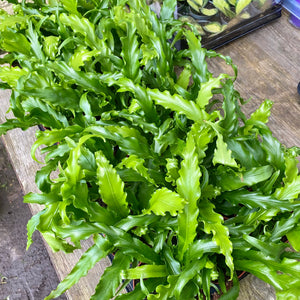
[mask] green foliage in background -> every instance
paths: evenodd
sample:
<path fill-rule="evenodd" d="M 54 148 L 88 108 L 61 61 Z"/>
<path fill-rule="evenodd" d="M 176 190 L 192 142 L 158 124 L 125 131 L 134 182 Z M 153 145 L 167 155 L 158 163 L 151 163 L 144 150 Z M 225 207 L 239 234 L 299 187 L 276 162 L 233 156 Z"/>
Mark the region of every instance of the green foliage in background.
<path fill-rule="evenodd" d="M 178 0 L 178 13 L 179 19 L 183 22 L 189 23 L 197 29 L 198 34 L 207 39 L 212 38 L 226 30 L 229 32 L 232 26 L 245 26 L 247 19 L 257 16 L 273 5 L 272 1 L 266 0 Z"/>
<path fill-rule="evenodd" d="M 102 300 L 114 298 L 118 300 L 159 299 L 210 299 L 210 290 L 212 286 L 222 295 L 221 299 L 237 299 L 239 292 L 238 271 L 247 271 L 275 286 L 278 299 L 300 299 L 300 253 L 287 251 L 288 244 L 282 241 L 286 236 L 294 249 L 299 251 L 300 181 L 297 167 L 299 148 L 286 148 L 274 137 L 267 124 L 273 102 L 267 100 L 248 118 L 240 111 L 243 101 L 233 85 L 236 75 L 236 69 L 230 58 L 202 48 L 194 27 L 188 29 L 178 20 L 173 19 L 176 0 L 164 0 L 159 19 L 142 0 L 69 0 L 55 1 L 36 0 L 19 4 L 15 0 L 14 16 L 0 11 L 0 49 L 8 52 L 0 61 L 0 88 L 11 90 L 10 109 L 15 116 L 0 126 L 1 135 L 14 128 L 24 129 L 41 124 L 48 130 L 35 132 L 37 139 L 31 148 L 34 160 L 40 145 L 45 156 L 41 170 L 36 173 L 36 183 L 41 192 L 25 195 L 24 202 L 42 204 L 44 209 L 28 222 L 28 248 L 32 242 L 31 237 L 34 230 L 39 230 L 52 249 L 69 253 L 80 247 L 80 241 L 93 237 L 94 245 L 85 252 L 72 271 L 46 299 L 58 297 L 73 285 L 99 261 L 110 253 L 114 253 L 114 260 L 101 277 L 92 298 Z M 221 73 L 215 77 L 208 69 L 206 60 L 218 57 L 233 67 L 232 75 Z M 132 280 L 138 281 L 134 291 L 120 296 L 119 291 Z M 174 45 L 180 38 L 187 41 L 188 49 L 178 50 Z M 225 283 L 232 280 L 233 287 L 227 291 Z M 58 174 L 54 179 L 53 172 L 58 170 Z"/>

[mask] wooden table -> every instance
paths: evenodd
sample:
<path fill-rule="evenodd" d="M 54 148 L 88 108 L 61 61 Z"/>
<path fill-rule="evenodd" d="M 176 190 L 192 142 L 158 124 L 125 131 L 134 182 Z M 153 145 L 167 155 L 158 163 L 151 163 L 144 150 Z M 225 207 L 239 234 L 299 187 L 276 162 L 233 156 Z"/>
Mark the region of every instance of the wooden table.
<path fill-rule="evenodd" d="M 263 100 L 267 98 L 273 100 L 274 104 L 272 114 L 269 125 L 278 139 L 288 146 L 296 145 L 300 147 L 300 97 L 297 93 L 297 85 L 300 80 L 300 30 L 295 28 L 289 23 L 287 14 L 283 14 L 280 19 L 224 47 L 218 51 L 225 55 L 230 55 L 237 66 L 239 71 L 236 87 L 243 98 L 247 99 L 251 97 L 253 99 L 245 107 L 245 111 L 249 114 L 255 110 Z M 18 129 L 8 133 L 3 139 L 9 153 L 17 175 L 25 193 L 37 191 L 34 181 L 35 172 L 41 167 L 30 158 L 30 146 L 34 143 L 34 128 L 24 132 Z M 87 277 L 81 279 L 79 283 L 66 293 L 68 298 L 74 300 L 88 300 L 103 271 L 109 264 L 108 259 L 104 259 L 93 269 L 89 273 Z M 268 300 L 275 299 L 274 289 L 253 276 L 247 276 L 241 283 L 241 291 L 239 300 Z M 63 279 L 70 271 L 79 258 L 82 252 L 78 250 L 73 254 L 53 253 L 49 250 L 50 256 L 59 278 Z M 0 91 L 0 123 L 4 122 L 4 117 L 8 107 L 9 95 L 8 91 Z M 210 69 L 215 73 L 225 72 L 227 67 L 221 62 L 210 63 Z M 30 205 L 33 215 L 41 209 L 36 205 Z M 86 249 L 92 242 L 86 240 L 82 247 Z"/>

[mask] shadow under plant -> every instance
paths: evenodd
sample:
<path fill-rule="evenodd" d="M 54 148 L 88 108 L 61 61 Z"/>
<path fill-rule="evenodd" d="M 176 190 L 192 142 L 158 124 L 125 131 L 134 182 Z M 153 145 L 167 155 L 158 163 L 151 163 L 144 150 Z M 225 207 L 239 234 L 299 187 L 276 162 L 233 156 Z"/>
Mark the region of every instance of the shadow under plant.
<path fill-rule="evenodd" d="M 34 242 L 31 246 L 27 252 L 26 250 L 27 234 L 26 229 L 26 225 L 31 216 L 29 208 L 23 201 L 23 196 L 22 191 L 15 174 L 10 164 L 8 156 L 1 139 L 0 142 L 0 300 L 42 300 L 56 287 L 59 281 L 52 265 L 45 247 L 41 238 L 37 231 L 33 238 Z M 64 295 L 58 299 L 67 299 Z"/>

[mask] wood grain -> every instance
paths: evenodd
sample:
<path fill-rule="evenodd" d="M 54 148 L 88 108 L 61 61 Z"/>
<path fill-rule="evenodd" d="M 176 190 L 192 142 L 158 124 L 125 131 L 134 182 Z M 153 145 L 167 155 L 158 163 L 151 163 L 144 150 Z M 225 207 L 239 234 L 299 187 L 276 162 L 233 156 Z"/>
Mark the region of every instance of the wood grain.
<path fill-rule="evenodd" d="M 297 93 L 297 85 L 300 80 L 300 31 L 291 26 L 285 13 L 282 18 L 242 38 L 219 50 L 222 54 L 231 56 L 239 71 L 236 87 L 244 99 L 253 98 L 244 108 L 245 112 L 249 114 L 255 110 L 264 99 L 268 98 L 275 102 L 269 124 L 277 138 L 287 146 L 295 145 L 300 146 L 300 97 Z M 24 132 L 20 130 L 13 130 L 3 137 L 17 175 L 25 193 L 37 191 L 34 181 L 34 175 L 40 166 L 30 158 L 30 147 L 35 139 L 34 135 L 35 129 L 33 128 Z M 241 292 L 238 300 L 274 300 L 275 296 L 273 288 L 253 276 L 249 275 L 241 281 Z M 88 300 L 95 286 L 104 269 L 110 262 L 106 259 L 100 262 L 92 271 L 67 293 L 67 298 L 75 300 Z M 49 250 L 50 257 L 60 279 L 64 278 L 78 260 L 83 251 L 77 251 L 73 254 L 53 253 Z M 5 91 L 0 91 L 0 122 L 2 123 L 8 107 L 9 92 Z M 211 61 L 209 65 L 211 72 L 216 73 L 224 72 L 229 69 L 220 61 Z M 40 210 L 40 206 L 30 205 L 33 215 Z M 92 242 L 86 241 L 83 246 L 85 250 Z"/>

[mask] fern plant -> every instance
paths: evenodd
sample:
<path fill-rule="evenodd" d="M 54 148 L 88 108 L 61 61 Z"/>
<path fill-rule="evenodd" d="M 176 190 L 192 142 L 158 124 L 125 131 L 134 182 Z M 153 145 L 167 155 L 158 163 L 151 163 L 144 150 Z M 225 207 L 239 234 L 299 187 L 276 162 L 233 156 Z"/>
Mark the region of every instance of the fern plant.
<path fill-rule="evenodd" d="M 14 16 L 0 11 L 0 48 L 9 53 L 0 60 L 0 88 L 11 89 L 10 108 L 15 117 L 0 126 L 1 135 L 14 128 L 25 129 L 40 124 L 49 130 L 36 132 L 37 139 L 32 148 L 32 158 L 41 145 L 45 157 L 41 170 L 36 173 L 36 182 L 41 192 L 25 195 L 24 202 L 44 205 L 44 209 L 28 222 L 28 248 L 34 231 L 39 230 L 53 251 L 71 252 L 80 246 L 80 242 L 92 236 L 95 243 L 83 255 L 71 272 L 46 299 L 52 299 L 62 294 L 73 285 L 99 261 L 110 253 L 114 253 L 112 264 L 103 274 L 91 299 L 115 299 L 119 300 L 140 299 L 210 299 L 211 286 L 225 299 L 237 299 L 239 292 L 238 271 L 243 270 L 252 273 L 274 286 L 279 299 L 298 299 L 300 294 L 299 253 L 286 251 L 288 245 L 281 240 L 287 237 L 294 249 L 299 251 L 299 205 L 300 179 L 297 168 L 298 148 L 285 148 L 272 134 L 267 124 L 272 102 L 267 100 L 247 119 L 240 109 L 243 101 L 233 85 L 236 75 L 236 69 L 230 58 L 202 48 L 194 27 L 189 28 L 173 18 L 176 2 L 172 0 L 164 1 L 159 19 L 144 1 L 130 0 L 77 1 L 73 0 L 52 1 L 36 0 L 19 4 L 15 0 Z M 209 71 L 206 60 L 218 57 L 232 65 L 234 76 L 223 73 L 215 76 Z M 138 281 L 133 292 L 120 295 L 119 291 L 132 280 Z M 179 39 L 186 39 L 189 49 L 178 51 L 174 45 Z M 233 287 L 227 291 L 226 281 L 231 281 Z M 53 179 L 52 172 L 58 169 L 60 173 Z"/>

